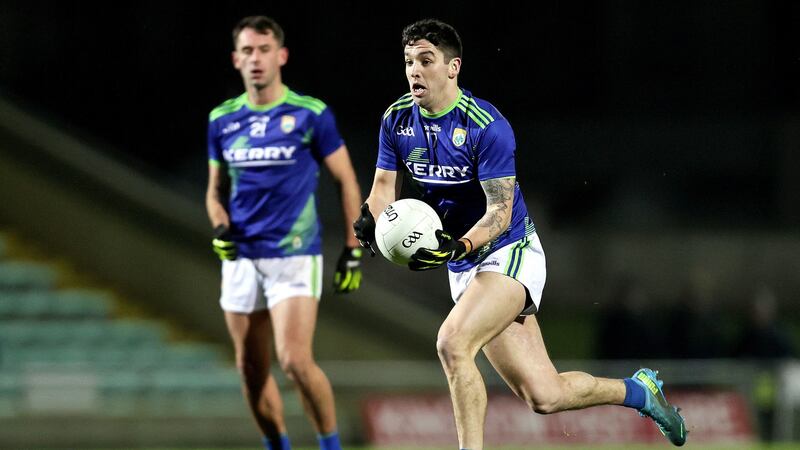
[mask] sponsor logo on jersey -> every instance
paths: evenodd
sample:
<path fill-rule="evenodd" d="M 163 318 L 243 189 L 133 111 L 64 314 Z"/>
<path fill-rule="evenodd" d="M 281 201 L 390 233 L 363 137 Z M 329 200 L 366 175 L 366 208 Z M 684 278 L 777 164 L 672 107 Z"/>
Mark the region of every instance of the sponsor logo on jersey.
<path fill-rule="evenodd" d="M 283 132 L 287 134 L 294 130 L 296 122 L 295 117 L 290 115 L 283 115 L 281 119 L 280 127 Z"/>
<path fill-rule="evenodd" d="M 287 164 L 292 164 L 296 161 L 292 157 L 296 149 L 295 146 L 272 146 L 268 147 L 232 148 L 223 150 L 223 156 L 227 162 L 234 166 L 253 166 L 264 165 Z"/>
<path fill-rule="evenodd" d="M 436 132 L 436 133 L 441 132 L 441 127 L 437 124 L 432 124 L 430 125 L 424 125 L 424 129 L 427 131 Z"/>
<path fill-rule="evenodd" d="M 452 166 L 428 164 L 408 161 L 407 160 L 406 165 L 413 176 L 420 177 L 437 177 L 445 179 L 462 180 L 469 177 L 469 166 Z"/>
<path fill-rule="evenodd" d="M 466 130 L 461 128 L 455 128 L 453 132 L 452 141 L 455 146 L 459 147 L 463 145 L 466 141 Z"/>
<path fill-rule="evenodd" d="M 414 137 L 415 135 L 413 127 L 410 126 L 406 127 L 401 126 L 403 125 L 398 125 L 396 130 L 396 134 L 402 136 L 410 137 Z"/>
<path fill-rule="evenodd" d="M 500 264 L 498 261 L 494 260 L 489 260 L 491 261 L 486 261 L 480 264 L 479 263 L 479 267 L 493 266 L 500 266 Z"/>
<path fill-rule="evenodd" d="M 236 122 L 232 122 L 225 126 L 222 131 L 222 134 L 228 134 L 238 130 L 241 128 L 241 124 L 237 121 Z"/>
<path fill-rule="evenodd" d="M 266 128 L 269 121 L 269 116 L 259 116 L 255 117 L 250 117 L 250 136 L 256 138 L 260 137 L 264 137 L 266 132 Z"/>

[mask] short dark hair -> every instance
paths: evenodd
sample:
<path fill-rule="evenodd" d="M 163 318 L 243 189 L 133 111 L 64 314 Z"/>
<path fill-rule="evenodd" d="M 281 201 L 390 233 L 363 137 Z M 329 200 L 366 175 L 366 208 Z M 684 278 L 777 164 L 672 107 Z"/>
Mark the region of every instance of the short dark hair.
<path fill-rule="evenodd" d="M 276 40 L 280 46 L 284 46 L 284 33 L 280 25 L 274 20 L 266 16 L 249 16 L 240 20 L 238 24 L 233 29 L 232 33 L 234 49 L 236 48 L 238 37 L 241 32 L 246 28 L 250 28 L 261 34 L 268 34 L 272 32 Z"/>
<path fill-rule="evenodd" d="M 425 39 L 438 48 L 450 59 L 457 57 L 461 57 L 463 49 L 461 39 L 455 28 L 448 24 L 436 19 L 422 19 L 405 27 L 402 34 L 402 39 L 403 47 L 419 40 Z"/>

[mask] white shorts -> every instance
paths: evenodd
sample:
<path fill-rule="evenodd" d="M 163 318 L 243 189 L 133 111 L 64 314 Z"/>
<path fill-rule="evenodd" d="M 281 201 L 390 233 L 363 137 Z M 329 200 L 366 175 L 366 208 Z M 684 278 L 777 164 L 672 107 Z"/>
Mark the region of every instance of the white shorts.
<path fill-rule="evenodd" d="M 471 269 L 463 272 L 455 272 L 449 271 L 449 277 L 451 293 L 454 302 L 457 302 L 469 284 L 479 272 L 492 272 L 501 273 L 517 280 L 526 288 L 526 300 L 524 308 L 520 315 L 530 315 L 536 313 L 539 307 L 546 277 L 546 266 L 544 252 L 538 235 L 535 233 L 520 240 L 495 250 L 479 264 Z"/>
<path fill-rule="evenodd" d="M 322 276 L 322 255 L 301 255 L 297 256 L 252 259 L 241 258 L 231 261 L 226 260 L 222 262 L 222 278 L 220 304 L 223 310 L 231 312 L 248 313 L 273 307 L 285 299 L 299 296 L 320 299 Z"/>

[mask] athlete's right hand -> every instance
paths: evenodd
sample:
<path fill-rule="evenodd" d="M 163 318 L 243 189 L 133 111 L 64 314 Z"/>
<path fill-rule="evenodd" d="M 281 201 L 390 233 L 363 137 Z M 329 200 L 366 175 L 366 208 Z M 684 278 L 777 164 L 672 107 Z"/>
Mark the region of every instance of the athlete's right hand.
<path fill-rule="evenodd" d="M 375 221 L 373 216 L 369 209 L 369 206 L 366 202 L 361 205 L 361 216 L 353 223 L 354 233 L 361 246 L 370 250 L 371 256 L 375 256 L 375 252 L 371 245 L 375 240 Z"/>
<path fill-rule="evenodd" d="M 214 230 L 212 242 L 212 248 L 213 250 L 221 260 L 235 260 L 237 256 L 237 250 L 235 242 L 232 240 L 229 228 L 224 225 L 219 225 Z"/>

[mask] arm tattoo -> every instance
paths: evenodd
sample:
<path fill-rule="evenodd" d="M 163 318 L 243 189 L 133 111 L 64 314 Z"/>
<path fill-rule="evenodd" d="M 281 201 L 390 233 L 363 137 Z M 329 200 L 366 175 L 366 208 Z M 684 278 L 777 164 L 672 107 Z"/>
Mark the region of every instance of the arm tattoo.
<path fill-rule="evenodd" d="M 515 184 L 515 178 L 511 177 L 507 178 L 491 179 L 481 183 L 487 199 L 487 212 L 476 226 L 489 228 L 490 236 L 493 238 L 500 234 L 505 228 L 507 220 L 511 212 L 508 202 L 513 199 Z"/>

